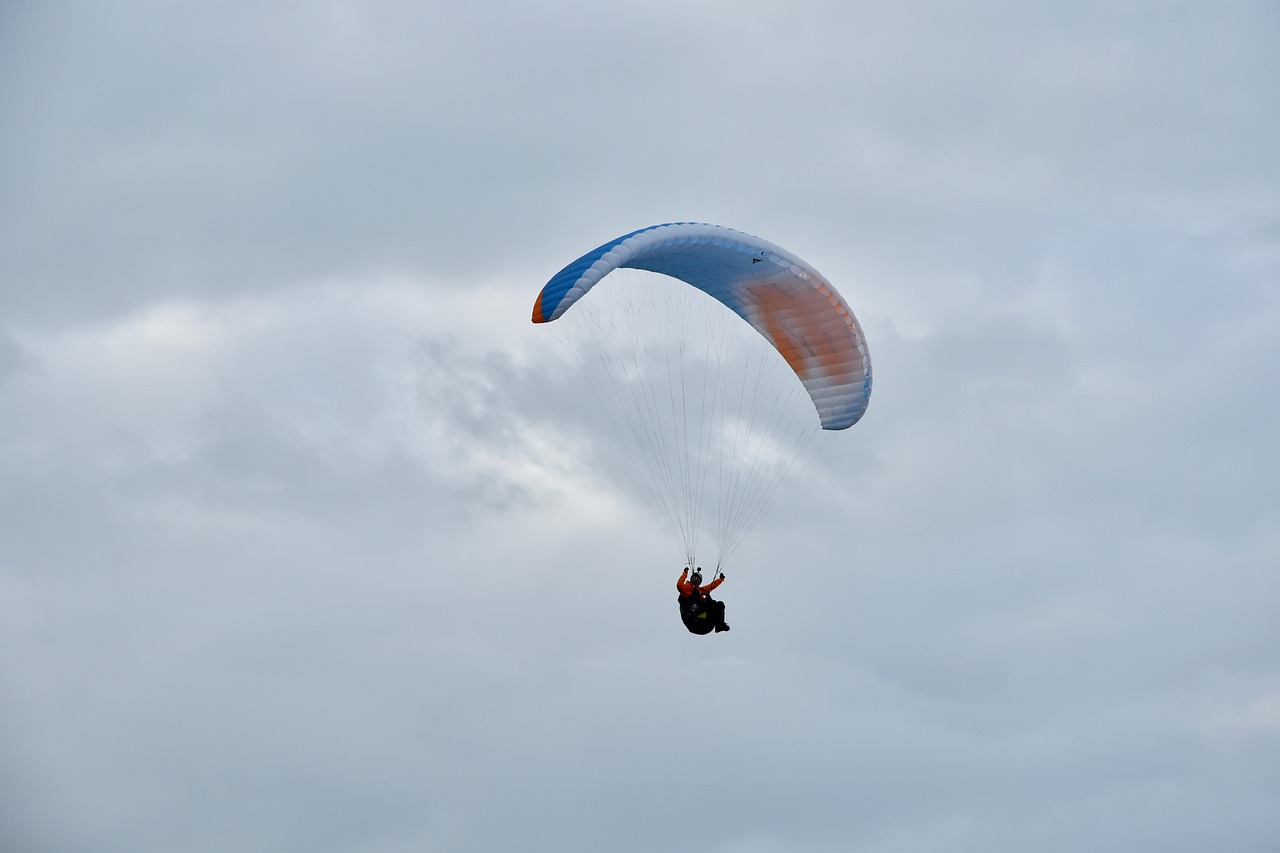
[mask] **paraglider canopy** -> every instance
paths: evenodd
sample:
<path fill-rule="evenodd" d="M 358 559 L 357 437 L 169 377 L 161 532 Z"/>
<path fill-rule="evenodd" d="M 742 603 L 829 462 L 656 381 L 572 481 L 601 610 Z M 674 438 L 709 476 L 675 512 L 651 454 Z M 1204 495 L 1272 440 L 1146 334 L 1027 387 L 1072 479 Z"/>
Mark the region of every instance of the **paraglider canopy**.
<path fill-rule="evenodd" d="M 699 223 L 672 223 L 641 229 L 601 245 L 565 267 L 546 284 L 535 302 L 532 318 L 536 324 L 558 319 L 608 274 L 619 267 L 647 270 L 671 276 L 702 290 L 737 314 L 770 342 L 804 384 L 826 430 L 839 430 L 854 425 L 866 411 L 871 389 L 871 366 L 863 333 L 851 310 L 830 282 L 806 262 L 768 241 L 722 226 Z"/>

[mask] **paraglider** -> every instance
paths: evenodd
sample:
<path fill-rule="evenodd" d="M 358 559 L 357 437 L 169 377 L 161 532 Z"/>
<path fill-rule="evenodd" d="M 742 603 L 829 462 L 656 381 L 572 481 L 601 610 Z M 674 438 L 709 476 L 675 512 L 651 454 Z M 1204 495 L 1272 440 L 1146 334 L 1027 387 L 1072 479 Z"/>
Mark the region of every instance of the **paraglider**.
<path fill-rule="evenodd" d="M 702 586 L 701 566 L 692 572 L 686 566 L 677 583 L 678 601 L 682 621 L 687 629 L 692 633 L 701 635 L 714 632 L 719 633 L 730 630 L 730 626 L 725 622 L 725 607 L 724 603 L 711 598 L 711 593 L 722 584 L 726 577 L 722 571 L 712 583 Z"/>
<path fill-rule="evenodd" d="M 844 298 L 824 276 L 799 257 L 763 239 L 715 224 L 680 222 L 641 228 L 601 245 L 564 267 L 544 285 L 532 308 L 533 323 L 553 323 L 582 368 L 619 439 L 633 459 L 654 504 L 682 546 L 685 566 L 696 567 L 700 537 L 713 528 L 718 573 L 751 527 L 777 501 L 791 477 L 810 463 L 831 436 L 859 422 L 866 410 L 873 381 L 864 333 Z"/>

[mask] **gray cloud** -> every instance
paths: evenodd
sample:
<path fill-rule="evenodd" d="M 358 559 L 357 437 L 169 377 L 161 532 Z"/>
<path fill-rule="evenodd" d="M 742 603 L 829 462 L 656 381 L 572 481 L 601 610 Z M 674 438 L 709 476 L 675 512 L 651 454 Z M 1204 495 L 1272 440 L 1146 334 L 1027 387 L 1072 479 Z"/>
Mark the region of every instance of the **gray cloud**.
<path fill-rule="evenodd" d="M 14 7 L 0 14 L 0 630 L 0 846 L 16 849 L 889 850 L 1271 849 L 1279 836 L 1280 676 L 1274 657 L 1280 409 L 1269 389 L 1280 342 L 1276 11 L 1268 4 L 1042 6 L 685 4 L 533 7 L 501 3 L 453 8 L 384 4 L 255 10 L 145 4 Z M 576 254 L 630 228 L 682 217 L 715 221 L 766 236 L 816 264 L 854 305 L 869 338 L 877 381 L 867 418 L 828 447 L 735 557 L 724 586 L 733 633 L 700 643 L 679 628 L 672 586 L 680 558 L 550 329 L 527 322 L 537 287 Z"/>

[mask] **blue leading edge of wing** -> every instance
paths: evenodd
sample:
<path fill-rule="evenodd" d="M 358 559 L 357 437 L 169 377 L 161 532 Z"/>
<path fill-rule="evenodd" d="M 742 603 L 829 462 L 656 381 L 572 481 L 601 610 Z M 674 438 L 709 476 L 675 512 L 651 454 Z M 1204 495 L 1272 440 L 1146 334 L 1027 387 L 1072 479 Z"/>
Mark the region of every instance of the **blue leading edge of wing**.
<path fill-rule="evenodd" d="M 548 281 L 541 292 L 535 317 L 540 316 L 549 320 L 572 287 L 581 279 L 582 275 L 611 250 L 633 236 L 669 225 L 678 225 L 687 223 L 665 223 L 642 228 L 622 235 L 588 252 L 565 267 Z"/>

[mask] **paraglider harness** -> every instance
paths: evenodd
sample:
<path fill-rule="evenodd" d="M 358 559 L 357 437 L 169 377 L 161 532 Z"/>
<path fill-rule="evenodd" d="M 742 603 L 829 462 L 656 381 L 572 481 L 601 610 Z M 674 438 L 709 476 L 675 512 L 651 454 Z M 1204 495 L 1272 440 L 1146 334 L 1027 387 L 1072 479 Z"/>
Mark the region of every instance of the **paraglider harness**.
<path fill-rule="evenodd" d="M 700 595 L 697 591 L 701 586 L 702 575 L 696 571 L 689 579 L 696 591 L 690 595 L 682 595 L 678 597 L 681 619 L 686 628 L 694 634 L 703 635 L 712 632 L 723 617 L 712 616 L 716 609 L 724 606 L 707 595 Z"/>

